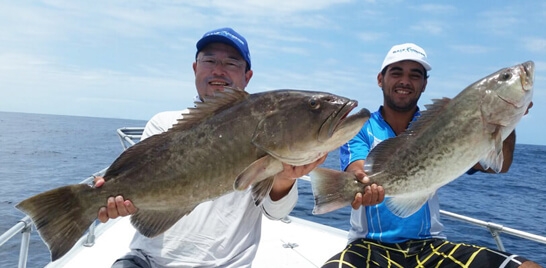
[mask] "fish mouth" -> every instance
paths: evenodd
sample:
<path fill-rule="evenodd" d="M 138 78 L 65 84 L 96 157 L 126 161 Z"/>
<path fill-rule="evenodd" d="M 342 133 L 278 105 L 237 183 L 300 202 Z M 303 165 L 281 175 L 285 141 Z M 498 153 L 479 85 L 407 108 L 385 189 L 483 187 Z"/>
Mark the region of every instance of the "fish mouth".
<path fill-rule="evenodd" d="M 520 77 L 523 91 L 527 91 L 532 90 L 534 81 L 534 62 L 532 61 L 528 61 L 522 64 L 521 63 L 520 70 L 521 68 Z"/>
<path fill-rule="evenodd" d="M 348 115 L 354 108 L 358 106 L 358 102 L 355 100 L 349 100 L 338 110 L 332 113 L 328 118 L 323 124 L 319 136 L 319 141 L 324 142 L 331 138 L 340 125 L 344 122 Z"/>

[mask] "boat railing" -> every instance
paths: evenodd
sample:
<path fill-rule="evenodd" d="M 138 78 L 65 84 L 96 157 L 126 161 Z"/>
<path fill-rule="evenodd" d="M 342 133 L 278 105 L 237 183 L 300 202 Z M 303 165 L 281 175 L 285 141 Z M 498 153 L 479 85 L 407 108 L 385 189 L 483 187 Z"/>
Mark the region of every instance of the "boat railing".
<path fill-rule="evenodd" d="M 458 214 L 443 210 L 440 210 L 441 215 L 456 220 L 461 221 L 465 223 L 479 226 L 489 230 L 499 250 L 505 251 L 505 249 L 500 234 L 503 233 L 539 243 L 546 244 L 546 237 L 507 227 L 496 223 L 484 221 Z M 19 268 L 25 268 L 27 262 L 30 243 L 30 235 L 34 226 L 28 215 L 20 220 L 12 227 L 0 236 L 0 247 L 2 247 L 6 242 L 20 233 L 22 234 L 18 265 Z M 144 127 L 126 127 L 117 129 L 117 133 L 124 150 L 137 143 L 140 140 Z M 88 247 L 93 246 L 95 237 L 94 231 L 97 223 L 95 222 L 90 227 L 83 245 Z M 95 176 L 101 176 L 105 173 L 107 168 L 105 168 L 79 183 L 91 184 Z M 310 181 L 309 176 L 305 176 L 300 179 Z"/>
<path fill-rule="evenodd" d="M 25 268 L 27 263 L 29 246 L 30 246 L 30 236 L 33 229 L 35 229 L 34 225 L 31 220 L 29 216 L 26 216 L 20 220 L 13 226 L 1 235 L 0 236 L 0 247 L 2 247 L 7 241 L 21 233 L 22 235 L 20 247 L 19 258 L 17 267 L 21 268 Z M 95 236 L 94 233 L 95 227 L 97 223 L 95 221 L 90 227 L 83 245 L 89 247 L 94 245 L 94 240 Z M 79 182 L 85 184 L 91 184 L 96 176 L 102 176 L 106 172 L 107 168 L 106 168 Z"/>

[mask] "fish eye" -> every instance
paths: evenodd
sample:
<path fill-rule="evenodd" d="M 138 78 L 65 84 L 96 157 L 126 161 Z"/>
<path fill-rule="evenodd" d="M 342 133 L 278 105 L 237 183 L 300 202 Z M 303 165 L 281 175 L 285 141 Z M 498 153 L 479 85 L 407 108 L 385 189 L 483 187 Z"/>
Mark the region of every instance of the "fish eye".
<path fill-rule="evenodd" d="M 512 78 L 512 74 L 509 72 L 504 72 L 506 73 L 502 73 L 500 76 L 500 78 L 504 81 L 508 80 Z"/>
<path fill-rule="evenodd" d="M 311 109 L 316 109 L 320 108 L 320 102 L 315 98 L 311 98 L 308 103 Z"/>

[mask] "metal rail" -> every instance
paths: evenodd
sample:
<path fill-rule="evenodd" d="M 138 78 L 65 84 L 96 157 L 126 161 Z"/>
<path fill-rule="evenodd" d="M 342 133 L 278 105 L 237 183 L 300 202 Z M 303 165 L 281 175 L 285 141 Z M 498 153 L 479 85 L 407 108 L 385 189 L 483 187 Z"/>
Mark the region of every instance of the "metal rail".
<path fill-rule="evenodd" d="M 441 214 L 448 217 L 465 223 L 470 224 L 476 225 L 488 229 L 496 243 L 499 250 L 505 251 L 505 249 L 500 236 L 501 233 L 505 233 L 514 236 L 544 244 L 546 244 L 546 237 L 522 231 L 491 222 L 484 221 L 462 215 L 443 210 L 439 210 Z"/>
<path fill-rule="evenodd" d="M 511 228 L 491 222 L 484 221 L 458 214 L 443 210 L 439 210 L 442 215 L 465 223 L 479 226 L 489 230 L 496 243 L 499 250 L 505 251 L 500 234 L 503 233 L 544 244 L 546 244 L 546 237 Z M 34 225 L 28 216 L 22 219 L 12 227 L 0 236 L 0 247 L 12 238 L 22 232 L 22 238 L 21 242 L 18 268 L 25 268 L 27 264 L 30 235 Z M 143 129 L 142 127 L 125 127 L 117 130 L 118 136 L 123 147 L 125 149 L 137 143 L 140 139 Z M 92 223 L 83 246 L 94 246 L 94 236 L 95 223 Z M 107 167 L 82 181 L 81 183 L 91 184 L 95 176 L 101 176 L 106 172 Z M 300 179 L 310 181 L 309 176 L 305 176 Z"/>

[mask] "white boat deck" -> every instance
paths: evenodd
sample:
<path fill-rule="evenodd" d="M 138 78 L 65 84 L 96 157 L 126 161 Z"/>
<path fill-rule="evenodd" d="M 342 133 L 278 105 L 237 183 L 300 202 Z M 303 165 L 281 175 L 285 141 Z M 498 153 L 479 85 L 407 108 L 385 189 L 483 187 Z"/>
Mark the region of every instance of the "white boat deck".
<path fill-rule="evenodd" d="M 264 217 L 262 224 L 262 236 L 257 255 L 253 263 L 253 267 L 297 267 L 306 268 L 319 267 L 332 256 L 344 248 L 347 241 L 347 232 L 336 228 L 289 216 L 290 222 L 286 223 L 282 221 L 273 221 Z M 83 246 L 86 236 L 82 237 L 73 249 L 62 258 L 47 265 L 48 268 L 65 267 L 110 267 L 115 260 L 129 251 L 129 244 L 135 231 L 131 224 L 128 217 L 123 217 L 97 226 L 95 230 L 96 239 L 94 245 L 90 247 Z"/>

